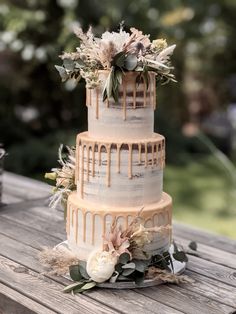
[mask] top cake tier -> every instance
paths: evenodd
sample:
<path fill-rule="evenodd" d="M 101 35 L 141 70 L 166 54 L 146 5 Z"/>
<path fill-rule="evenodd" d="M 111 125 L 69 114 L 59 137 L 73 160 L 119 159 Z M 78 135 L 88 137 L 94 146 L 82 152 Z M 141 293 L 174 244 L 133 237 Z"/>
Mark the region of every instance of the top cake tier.
<path fill-rule="evenodd" d="M 154 125 L 154 112 L 156 105 L 156 93 L 155 72 L 148 72 L 148 86 L 142 76 L 138 84 L 137 80 L 140 73 L 138 72 L 126 72 L 122 76 L 122 83 L 119 87 L 118 96 L 119 94 L 118 102 L 115 102 L 113 98 L 107 99 L 104 102 L 102 95 L 105 83 L 109 74 L 109 71 L 99 71 L 100 85 L 94 89 L 86 89 L 86 102 L 88 109 L 88 128 L 89 136 L 96 138 L 105 138 L 107 137 L 116 139 L 118 138 L 122 139 L 137 138 L 143 138 L 152 136 Z"/>

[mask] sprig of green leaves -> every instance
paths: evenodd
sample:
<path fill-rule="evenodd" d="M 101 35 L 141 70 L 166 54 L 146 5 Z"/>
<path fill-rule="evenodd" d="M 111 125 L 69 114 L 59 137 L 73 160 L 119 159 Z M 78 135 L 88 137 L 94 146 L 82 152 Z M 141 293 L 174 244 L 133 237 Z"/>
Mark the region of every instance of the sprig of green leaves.
<path fill-rule="evenodd" d="M 92 281 L 87 273 L 86 268 L 86 263 L 80 262 L 80 264 L 70 266 L 69 269 L 70 276 L 73 281 L 75 281 L 74 283 L 69 285 L 62 290 L 66 293 L 72 292 L 70 293 L 82 293 L 87 290 L 94 288 L 96 286 L 96 282 Z"/>

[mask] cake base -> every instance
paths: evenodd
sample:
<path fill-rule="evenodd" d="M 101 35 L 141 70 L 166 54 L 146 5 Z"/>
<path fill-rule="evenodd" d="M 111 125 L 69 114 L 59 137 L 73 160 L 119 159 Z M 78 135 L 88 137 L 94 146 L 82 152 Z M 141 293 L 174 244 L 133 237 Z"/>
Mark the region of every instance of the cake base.
<path fill-rule="evenodd" d="M 99 283 L 95 286 L 100 288 L 117 289 L 133 289 L 149 287 L 160 285 L 164 283 L 162 280 L 158 279 L 145 279 L 141 284 L 137 284 L 133 281 L 120 281 L 113 283 L 109 282 Z M 174 259 L 173 255 L 174 249 L 173 245 L 172 244 L 168 250 L 170 254 L 173 262 L 173 273 L 177 275 L 181 274 L 185 271 L 187 262 L 180 262 Z M 68 245 L 68 241 L 63 241 L 54 247 L 54 249 L 58 249 L 62 247 L 65 248 L 70 251 L 70 249 Z M 69 275 L 70 274 L 63 276 L 64 277 L 69 280 L 73 281 Z"/>

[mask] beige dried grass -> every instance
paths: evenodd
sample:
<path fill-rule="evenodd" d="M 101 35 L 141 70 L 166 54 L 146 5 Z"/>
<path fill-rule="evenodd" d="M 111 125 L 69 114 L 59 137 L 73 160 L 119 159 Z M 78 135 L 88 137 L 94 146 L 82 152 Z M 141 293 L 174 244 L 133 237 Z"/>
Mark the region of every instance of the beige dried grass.
<path fill-rule="evenodd" d="M 41 264 L 45 267 L 49 269 L 48 273 L 52 275 L 56 275 L 58 276 L 67 274 L 69 270 L 69 266 L 78 264 L 79 260 L 77 256 L 67 249 L 63 247 L 57 248 L 52 248 L 44 247 L 42 251 L 39 254 L 39 260 Z"/>

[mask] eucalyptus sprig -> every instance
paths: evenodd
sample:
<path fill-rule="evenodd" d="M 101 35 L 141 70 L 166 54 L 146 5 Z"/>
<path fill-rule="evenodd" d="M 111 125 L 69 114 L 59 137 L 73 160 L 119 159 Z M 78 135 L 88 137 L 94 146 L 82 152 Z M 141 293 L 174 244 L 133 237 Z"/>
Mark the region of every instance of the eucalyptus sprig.
<path fill-rule="evenodd" d="M 69 285 L 63 289 L 63 292 L 68 293 L 70 292 L 74 294 L 78 293 L 82 293 L 87 290 L 94 288 L 96 286 L 96 282 L 95 282 L 89 278 L 89 277 L 86 270 L 86 267 L 81 261 L 80 264 L 70 266 L 69 269 L 70 276 L 73 281 L 75 281 L 74 283 Z"/>

